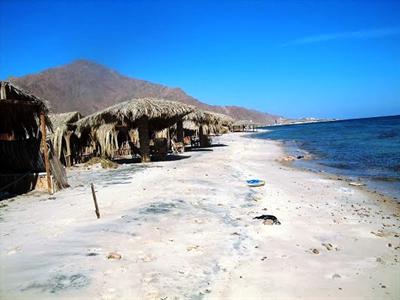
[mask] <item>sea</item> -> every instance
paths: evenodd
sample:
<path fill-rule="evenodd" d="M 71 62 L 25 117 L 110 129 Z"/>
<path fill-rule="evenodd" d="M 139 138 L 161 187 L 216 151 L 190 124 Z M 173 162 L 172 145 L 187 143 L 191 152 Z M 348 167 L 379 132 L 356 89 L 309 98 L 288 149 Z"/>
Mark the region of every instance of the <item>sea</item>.
<path fill-rule="evenodd" d="M 288 154 L 298 157 L 294 162 L 294 166 L 320 172 L 326 172 L 346 177 L 350 180 L 360 181 L 371 189 L 396 199 L 400 202 L 400 115 L 380 117 L 313 123 L 291 125 L 271 126 L 265 127 L 263 131 L 254 135 L 255 138 L 268 139 L 282 141 Z M 309 156 L 313 159 L 300 159 Z"/>

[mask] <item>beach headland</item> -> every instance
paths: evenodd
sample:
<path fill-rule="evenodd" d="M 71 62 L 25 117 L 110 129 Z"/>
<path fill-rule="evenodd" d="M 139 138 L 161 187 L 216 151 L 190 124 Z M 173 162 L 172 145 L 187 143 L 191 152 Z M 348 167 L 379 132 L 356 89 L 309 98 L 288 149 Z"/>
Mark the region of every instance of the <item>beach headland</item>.
<path fill-rule="evenodd" d="M 52 196 L 33 193 L 2 201 L 0 211 L 1 240 L 0 245 L 0 299 L 299 299 L 399 299 L 400 212 L 399 204 L 388 198 L 327 175 L 293 168 L 280 162 L 286 154 L 278 142 L 249 138 L 242 134 L 227 134 L 216 139 L 220 146 L 184 153 L 183 159 L 139 165 L 122 166 L 115 170 L 101 170 L 97 168 L 72 168 L 69 173 L 71 187 Z M 95 184 L 101 219 L 95 216 L 89 181 Z M 246 179 L 259 178 L 266 181 L 265 186 L 254 188 L 247 187 Z M 254 218 L 263 215 L 273 215 L 280 221 L 280 225 Z"/>

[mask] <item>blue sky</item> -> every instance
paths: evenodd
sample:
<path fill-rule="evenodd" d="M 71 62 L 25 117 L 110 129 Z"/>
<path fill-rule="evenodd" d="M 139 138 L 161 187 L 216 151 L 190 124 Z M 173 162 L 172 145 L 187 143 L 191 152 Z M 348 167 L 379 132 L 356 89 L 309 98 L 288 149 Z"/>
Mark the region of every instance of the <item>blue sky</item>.
<path fill-rule="evenodd" d="M 0 78 L 5 79 L 9 76 L 19 76 L 40 71 L 49 67 L 65 64 L 77 59 L 89 59 L 113 68 L 126 75 L 184 89 L 187 93 L 204 102 L 221 105 L 239 105 L 289 117 L 301 117 L 305 116 L 347 118 L 400 114 L 400 1 L 241 1 L 118 1 L 10 1 L 0 0 Z"/>

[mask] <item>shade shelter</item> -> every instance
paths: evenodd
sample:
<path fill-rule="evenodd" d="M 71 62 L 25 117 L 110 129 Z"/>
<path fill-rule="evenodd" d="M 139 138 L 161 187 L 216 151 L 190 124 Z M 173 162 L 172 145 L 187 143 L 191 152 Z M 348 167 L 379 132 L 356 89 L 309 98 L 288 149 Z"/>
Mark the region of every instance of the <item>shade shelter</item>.
<path fill-rule="evenodd" d="M 235 122 L 234 122 L 232 126 L 233 133 L 234 132 L 252 132 L 256 131 L 258 125 L 254 122 L 251 120 L 239 120 Z"/>
<path fill-rule="evenodd" d="M 208 136 L 214 134 L 221 134 L 229 131 L 229 127 L 233 121 L 233 119 L 223 114 L 197 109 L 195 111 L 187 115 L 183 119 L 183 126 L 186 131 L 188 135 L 192 136 L 192 138 L 198 138 L 200 147 L 206 147 L 210 145 L 210 140 Z"/>
<path fill-rule="evenodd" d="M 214 127 L 214 134 L 222 134 L 230 132 L 232 130 L 232 126 L 234 122 L 234 119 L 231 117 L 227 115 L 220 113 L 212 113 L 216 116 L 217 120 L 217 124 Z"/>
<path fill-rule="evenodd" d="M 141 98 L 122 102 L 81 119 L 76 122 L 77 128 L 77 132 L 81 137 L 81 139 L 96 145 L 97 154 L 104 156 L 108 156 L 118 148 L 120 144 L 119 138 L 122 131 L 122 138 L 132 138 L 134 134 L 134 129 L 137 129 L 139 145 L 139 151 L 142 161 L 146 162 L 150 161 L 150 139 L 152 134 L 162 130 L 182 121 L 182 118 L 193 111 L 194 107 L 177 102 L 153 98 Z"/>
<path fill-rule="evenodd" d="M 23 193 L 32 190 L 36 186 L 40 172 L 46 171 L 47 188 L 51 193 L 54 187 L 52 184 L 51 174 L 57 175 L 54 183 L 61 188 L 67 184 L 61 170 L 54 159 L 51 147 L 48 147 L 46 140 L 47 131 L 52 128 L 50 119 L 48 117 L 48 105 L 46 101 L 37 97 L 6 81 L 0 81 L 0 192 L 17 193 Z"/>
<path fill-rule="evenodd" d="M 74 111 L 70 112 L 55 114 L 50 114 L 49 117 L 53 125 L 53 132 L 49 134 L 54 146 L 55 152 L 57 156 L 63 164 L 69 167 L 70 166 L 79 159 L 78 154 L 79 145 L 78 144 L 78 139 L 75 134 L 76 124 L 74 123 L 83 117 L 78 111 Z"/>

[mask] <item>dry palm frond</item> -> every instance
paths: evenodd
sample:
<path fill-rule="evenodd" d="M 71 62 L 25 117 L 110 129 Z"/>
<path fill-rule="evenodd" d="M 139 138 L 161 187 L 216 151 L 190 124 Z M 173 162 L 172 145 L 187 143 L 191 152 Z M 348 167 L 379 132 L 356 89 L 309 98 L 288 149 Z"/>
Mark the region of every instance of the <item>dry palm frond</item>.
<path fill-rule="evenodd" d="M 131 131 L 138 127 L 138 123 L 142 118 L 147 117 L 149 122 L 149 127 L 153 130 L 158 131 L 171 126 L 184 116 L 194 111 L 194 107 L 177 102 L 152 98 L 145 98 L 141 99 L 134 99 L 116 104 L 79 120 L 75 123 L 77 127 L 75 132 L 85 141 L 91 140 L 97 143 L 100 147 L 102 156 L 112 157 L 118 148 L 118 127 L 124 127 L 128 129 L 129 135 L 133 143 L 137 145 L 137 131 Z"/>
<path fill-rule="evenodd" d="M 251 120 L 238 120 L 233 123 L 233 126 L 247 126 L 249 125 L 255 126 L 259 125 Z"/>
<path fill-rule="evenodd" d="M 4 133 L 9 133 L 15 135 L 16 138 L 23 139 L 30 137 L 36 137 L 39 125 L 39 115 L 44 112 L 47 127 L 52 130 L 52 125 L 50 120 L 48 117 L 48 102 L 33 95 L 27 92 L 13 84 L 7 81 L 0 81 L 0 103 L 1 107 L 0 114 L 0 126 Z"/>
<path fill-rule="evenodd" d="M 224 114 L 218 113 L 213 112 L 214 115 L 219 119 L 219 123 L 223 124 L 224 125 L 230 126 L 231 125 L 234 123 L 234 119 L 233 118 L 229 116 Z"/>
<path fill-rule="evenodd" d="M 203 125 L 210 124 L 214 124 L 218 122 L 218 118 L 217 117 L 214 113 L 206 111 L 200 109 L 196 109 L 195 111 L 189 114 L 184 117 L 184 121 L 191 121 L 197 124 L 198 126 Z"/>
<path fill-rule="evenodd" d="M 115 124 L 102 124 L 98 129 L 94 131 L 94 136 L 95 140 L 99 143 L 102 157 L 113 157 L 116 150 L 118 150 L 118 132 L 115 128 Z"/>
<path fill-rule="evenodd" d="M 185 129 L 192 130 L 198 130 L 201 125 L 204 134 L 219 134 L 228 131 L 226 128 L 231 126 L 233 122 L 232 118 L 226 115 L 209 111 L 205 111 L 198 109 L 197 110 L 189 114 L 184 117 L 184 123 L 183 125 Z"/>
<path fill-rule="evenodd" d="M 63 127 L 65 125 L 72 125 L 80 119 L 82 118 L 82 115 L 77 111 L 74 111 L 70 112 L 55 114 L 49 114 L 49 117 L 53 125 L 53 128 Z"/>
<path fill-rule="evenodd" d="M 134 99 L 117 104 L 81 119 L 77 123 L 77 132 L 82 132 L 90 128 L 97 128 L 103 124 L 108 124 L 115 123 L 132 125 L 130 127 L 134 128 L 137 121 L 145 116 L 150 120 L 175 120 L 184 116 L 192 112 L 195 109 L 191 106 L 178 102 L 171 101 L 152 98 L 143 98 L 141 99 Z"/>
<path fill-rule="evenodd" d="M 52 140 L 56 154 L 57 154 L 58 158 L 61 158 L 62 146 L 62 142 L 64 137 L 69 131 L 73 131 L 76 127 L 75 122 L 82 118 L 81 114 L 76 111 L 72 112 L 69 112 L 57 114 L 50 114 L 49 117 L 53 125 L 53 133 L 49 133 L 49 138 Z"/>
<path fill-rule="evenodd" d="M 0 81 L 0 87 L 1 91 L 0 96 L 0 101 L 8 99 L 15 100 L 23 101 L 39 108 L 39 112 L 43 112 L 48 115 L 48 109 L 49 105 L 48 101 L 35 96 L 26 91 L 12 83 L 7 81 Z"/>

